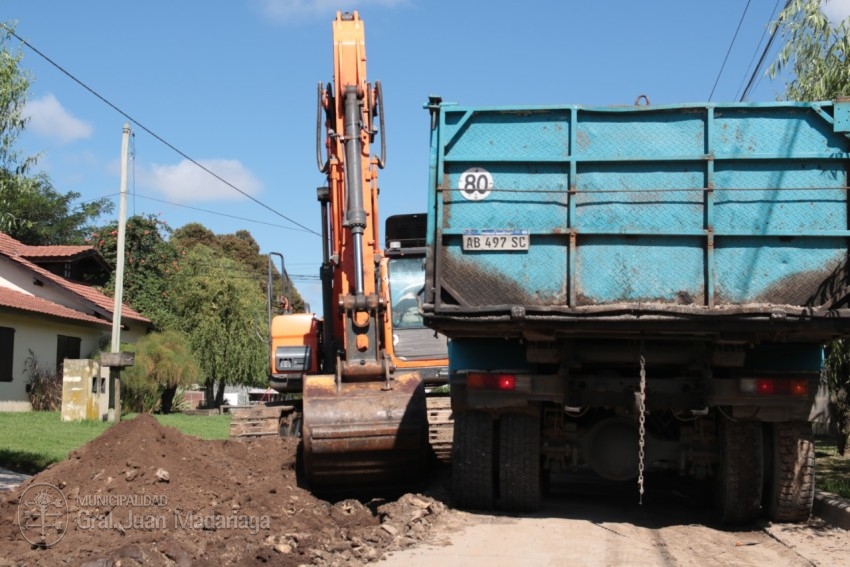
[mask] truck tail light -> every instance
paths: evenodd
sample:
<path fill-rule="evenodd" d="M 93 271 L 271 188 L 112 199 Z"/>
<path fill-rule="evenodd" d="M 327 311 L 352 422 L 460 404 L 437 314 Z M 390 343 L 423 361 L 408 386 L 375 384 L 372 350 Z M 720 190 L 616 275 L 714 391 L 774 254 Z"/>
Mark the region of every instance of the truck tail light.
<path fill-rule="evenodd" d="M 808 395 L 809 387 L 808 380 L 802 379 L 764 378 L 753 379 L 749 378 L 740 380 L 740 389 L 744 393 L 766 396 L 770 396 L 774 395 L 804 397 Z"/>
<path fill-rule="evenodd" d="M 467 375 L 467 387 L 471 389 L 486 389 L 508 391 L 512 391 L 516 389 L 516 375 L 512 374 L 498 373 L 488 373 L 472 372 Z"/>

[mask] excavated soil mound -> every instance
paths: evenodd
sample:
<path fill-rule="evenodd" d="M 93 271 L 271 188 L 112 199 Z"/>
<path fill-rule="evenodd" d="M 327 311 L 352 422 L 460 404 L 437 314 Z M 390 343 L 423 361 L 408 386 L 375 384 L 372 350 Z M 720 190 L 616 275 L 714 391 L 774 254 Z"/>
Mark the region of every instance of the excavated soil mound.
<path fill-rule="evenodd" d="M 233 565 L 358 565 L 381 559 L 387 552 L 402 549 L 428 539 L 431 528 L 440 521 L 445 506 L 437 499 L 421 494 L 406 494 L 397 499 L 362 502 L 353 498 L 332 503 L 315 497 L 299 485 L 296 470 L 297 440 L 267 437 L 242 440 L 206 441 L 187 436 L 173 428 L 163 426 L 149 414 L 120 422 L 62 462 L 52 466 L 9 493 L 0 496 L 0 565 L 144 566 Z"/>

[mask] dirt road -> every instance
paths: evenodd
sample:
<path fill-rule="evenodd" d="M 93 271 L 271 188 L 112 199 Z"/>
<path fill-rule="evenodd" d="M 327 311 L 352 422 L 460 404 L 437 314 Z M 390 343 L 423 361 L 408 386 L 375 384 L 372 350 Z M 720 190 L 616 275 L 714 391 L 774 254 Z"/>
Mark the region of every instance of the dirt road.
<path fill-rule="evenodd" d="M 596 482 L 555 483 L 540 513 L 522 517 L 476 514 L 453 509 L 450 493 L 451 477 L 449 467 L 438 467 L 424 491 L 387 499 L 326 501 L 316 497 L 297 480 L 297 441 L 275 437 L 241 441 L 204 441 L 186 436 L 145 414 L 118 424 L 62 461 L 0 495 L 0 567 L 121 565 L 125 567 L 252 565 L 351 567 L 375 564 L 385 567 L 520 566 L 757 566 L 761 567 L 850 566 L 850 539 L 846 531 L 813 521 L 806 525 L 762 525 L 741 532 L 715 526 L 704 492 L 670 478 L 648 477 L 644 505 L 638 505 L 636 485 Z"/>
<path fill-rule="evenodd" d="M 456 567 L 485 564 L 489 567 L 538 566 L 632 566 L 701 567 L 706 565 L 770 567 L 803 566 L 850 566 L 850 537 L 845 530 L 830 526 L 815 518 L 805 525 L 763 523 L 745 530 L 732 530 L 714 524 L 710 510 L 697 494 L 685 494 L 670 485 L 648 490 L 643 505 L 638 505 L 635 487 L 583 484 L 547 497 L 541 513 L 520 517 L 452 512 L 445 514 L 434 543 L 393 553 L 378 564 L 382 567 Z"/>

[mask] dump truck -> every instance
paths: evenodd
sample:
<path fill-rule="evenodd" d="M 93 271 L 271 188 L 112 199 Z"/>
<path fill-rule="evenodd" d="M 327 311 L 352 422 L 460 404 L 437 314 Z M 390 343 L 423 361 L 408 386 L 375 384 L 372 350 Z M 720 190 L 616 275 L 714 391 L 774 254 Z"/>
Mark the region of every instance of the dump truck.
<path fill-rule="evenodd" d="M 281 313 L 270 318 L 269 386 L 287 398 L 284 404 L 269 404 L 246 411 L 239 418 L 245 427 L 301 437 L 304 477 L 313 492 L 337 496 L 342 494 L 371 495 L 414 487 L 424 479 L 434 458 L 449 459 L 453 426 L 447 396 L 439 394 L 439 386 L 447 384 L 447 340 L 424 326 L 418 307 L 424 289 L 425 214 L 394 215 L 386 220 L 386 251 L 381 244 L 378 217 L 378 172 L 386 163 L 382 85 L 367 81 L 364 24 L 357 12 L 338 12 L 333 25 L 333 82 L 319 83 L 316 134 L 317 164 L 326 181 L 317 190 L 322 231 L 322 313 Z M 372 154 L 372 145 L 380 140 L 380 153 Z"/>
<path fill-rule="evenodd" d="M 449 378 L 454 424 L 452 464 L 453 500 L 463 508 L 526 511 L 539 509 L 542 486 L 555 475 L 564 480 L 590 473 L 611 481 L 633 482 L 642 502 L 646 477 L 662 471 L 709 484 L 720 521 L 744 525 L 764 515 L 775 521 L 799 522 L 809 518 L 814 492 L 813 407 L 823 396 L 823 345 L 850 332 L 848 302 L 848 172 L 850 168 L 850 101 L 652 105 L 643 95 L 632 105 L 466 106 L 429 98 L 430 144 L 426 277 L 422 311 L 427 326 L 449 337 Z"/>

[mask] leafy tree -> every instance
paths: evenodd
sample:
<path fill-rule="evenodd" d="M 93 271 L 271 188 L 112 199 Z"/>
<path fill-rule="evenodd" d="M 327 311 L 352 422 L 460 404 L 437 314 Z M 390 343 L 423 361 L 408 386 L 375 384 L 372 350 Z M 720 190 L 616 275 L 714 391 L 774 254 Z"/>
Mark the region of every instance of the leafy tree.
<path fill-rule="evenodd" d="M 161 333 L 157 332 L 146 335 L 135 344 L 135 360 L 134 365 L 124 370 L 121 377 L 138 390 L 149 392 L 159 400 L 159 405 L 161 413 L 171 413 L 173 401 L 178 388 L 189 386 L 199 381 L 201 374 L 200 367 L 192 353 L 188 338 L 185 334 L 175 330 L 167 330 Z"/>
<path fill-rule="evenodd" d="M 247 268 L 247 273 L 256 277 L 258 283 L 265 294 L 268 280 L 268 256 L 260 253 L 259 245 L 248 230 L 240 230 L 233 234 L 216 235 L 211 231 L 199 223 L 191 223 L 175 230 L 171 236 L 170 241 L 178 247 L 188 251 L 198 244 L 204 245 L 216 252 L 220 256 L 224 256 L 235 260 Z M 304 302 L 302 297 L 288 277 L 282 278 L 276 265 L 272 265 L 273 285 L 272 297 L 286 296 L 295 312 L 303 311 Z"/>
<path fill-rule="evenodd" d="M 260 255 L 260 247 L 248 230 L 240 230 L 233 234 L 225 234 L 218 237 L 219 244 L 222 251 L 225 256 L 233 259 L 247 267 L 252 273 L 262 273 L 266 271 L 265 256 Z"/>
<path fill-rule="evenodd" d="M 791 78 L 786 84 L 786 98 L 790 100 L 830 100 L 840 96 L 850 95 L 850 67 L 847 57 L 850 52 L 850 39 L 848 35 L 848 20 L 833 25 L 821 9 L 821 0 L 790 0 L 771 27 L 773 33 L 779 32 L 785 41 L 775 61 L 769 69 L 770 76 L 774 77 L 787 71 Z"/>
<path fill-rule="evenodd" d="M 80 193 L 70 192 L 63 195 L 56 191 L 47 177 L 39 174 L 32 181 L 32 188 L 12 187 L 6 194 L 8 208 L 15 211 L 18 219 L 22 221 L 9 229 L 8 234 L 26 244 L 38 245 L 82 244 L 95 228 L 94 223 L 101 215 L 112 212 L 114 204 L 106 198 L 96 200 L 76 205 L 71 204 L 80 197 Z"/>
<path fill-rule="evenodd" d="M 807 101 L 831 100 L 840 96 L 850 95 L 850 67 L 847 57 L 850 52 L 849 19 L 834 25 L 821 11 L 821 0 L 790 0 L 772 27 L 773 32 L 779 31 L 786 42 L 769 71 L 773 77 L 784 71 L 790 73 L 791 80 L 786 83 L 786 98 L 790 100 Z M 825 347 L 827 355 L 825 369 L 830 397 L 828 404 L 830 420 L 836 434 L 838 451 L 843 455 L 850 435 L 850 339 L 836 340 Z"/>
<path fill-rule="evenodd" d="M 850 339 L 838 339 L 827 346 L 826 375 L 828 382 L 830 420 L 835 430 L 837 451 L 841 456 L 845 455 L 847 445 L 850 434 Z"/>
<path fill-rule="evenodd" d="M 20 135 L 24 132 L 27 120 L 24 113 L 31 77 L 21 66 L 23 55 L 20 49 L 13 50 L 8 47 L 14 32 L 14 23 L 0 21 L 0 231 L 6 232 L 25 243 L 30 245 L 81 243 L 97 217 L 111 210 L 112 204 L 105 198 L 71 208 L 71 203 L 81 195 L 72 192 L 62 195 L 55 191 L 46 175 L 42 174 L 30 176 L 29 171 L 37 161 L 37 156 L 24 156 L 15 146 Z"/>
<path fill-rule="evenodd" d="M 264 318 L 266 302 L 265 296 L 253 277 L 245 274 L 245 267 L 232 259 L 222 257 L 206 246 L 196 245 L 182 259 L 179 270 L 168 278 L 173 292 L 176 317 L 181 321 L 181 328 L 187 332 L 192 348 L 206 378 L 204 383 L 208 400 L 213 400 L 217 407 L 222 405 L 225 387 L 229 384 L 259 385 L 265 382 L 268 348 Z"/>
<path fill-rule="evenodd" d="M 21 191 L 28 189 L 33 181 L 27 177 L 27 172 L 36 162 L 36 156 L 24 156 L 14 148 L 18 138 L 25 128 L 26 120 L 23 114 L 30 82 L 29 76 L 20 66 L 23 57 L 20 50 L 10 50 L 8 44 L 15 26 L 7 21 L 0 24 L 0 230 L 6 231 L 20 223 L 11 211 L 10 192 L 14 190 Z"/>
<path fill-rule="evenodd" d="M 176 271 L 178 263 L 178 250 L 163 236 L 170 232 L 169 226 L 155 215 L 129 217 L 125 231 L 125 258 L 123 298 L 126 303 L 150 319 L 158 330 L 169 328 L 177 328 L 172 301 L 172 296 L 167 279 L 170 274 Z M 100 228 L 90 236 L 91 242 L 111 265 L 115 267 L 117 260 L 117 240 L 118 228 L 117 221 Z M 105 287 L 107 293 L 113 293 L 115 282 L 114 271 Z"/>
<path fill-rule="evenodd" d="M 170 237 L 170 241 L 177 246 L 188 251 L 198 244 L 202 244 L 219 251 L 216 235 L 206 227 L 199 223 L 189 223 L 173 231 Z"/>

